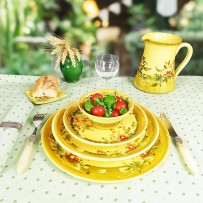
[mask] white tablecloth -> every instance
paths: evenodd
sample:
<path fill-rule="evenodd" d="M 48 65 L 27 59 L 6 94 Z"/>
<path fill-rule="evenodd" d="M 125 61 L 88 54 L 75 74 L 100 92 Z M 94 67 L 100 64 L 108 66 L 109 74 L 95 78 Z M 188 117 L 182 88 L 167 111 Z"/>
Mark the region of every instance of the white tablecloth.
<path fill-rule="evenodd" d="M 41 142 L 39 137 L 35 147 L 31 163 L 27 171 L 21 175 L 16 175 L 16 164 L 27 138 L 33 132 L 32 116 L 38 112 L 51 114 L 71 101 L 77 99 L 81 95 L 88 91 L 102 88 L 103 83 L 100 78 L 85 78 L 76 83 L 68 83 L 62 82 L 61 87 L 69 96 L 61 100 L 52 103 L 41 105 L 35 105 L 34 109 L 23 129 L 4 169 L 0 176 L 0 202 L 7 203 L 26 203 L 45 202 L 56 203 L 60 202 L 83 203 L 91 203 L 95 202 L 100 203 L 126 203 L 130 202 L 143 203 L 177 202 L 182 203 L 192 202 L 197 203 L 203 202 L 203 195 L 202 191 L 203 179 L 203 97 L 203 77 L 195 76 L 178 76 L 175 90 L 167 94 L 151 94 L 142 92 L 133 87 L 133 77 L 117 77 L 110 80 L 108 86 L 125 92 L 131 96 L 133 100 L 142 104 L 158 116 L 161 111 L 165 112 L 168 116 L 177 132 L 183 139 L 198 163 L 200 170 L 200 174 L 196 176 L 191 175 L 185 166 L 175 146 L 171 144 L 168 155 L 163 163 L 157 168 L 145 175 L 130 181 L 119 183 L 104 184 L 85 181 L 71 176 L 63 172 L 54 165 L 45 154 L 42 148 Z M 0 75 L 0 121 L 1 121 L 15 101 L 25 101 L 29 100 L 24 91 L 32 86 L 38 77 L 30 76 L 22 76 Z"/>

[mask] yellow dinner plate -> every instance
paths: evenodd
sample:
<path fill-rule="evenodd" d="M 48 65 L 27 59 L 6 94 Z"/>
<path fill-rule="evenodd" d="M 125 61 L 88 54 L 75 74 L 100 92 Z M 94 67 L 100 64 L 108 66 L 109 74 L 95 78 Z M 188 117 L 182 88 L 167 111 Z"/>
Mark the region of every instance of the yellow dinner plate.
<path fill-rule="evenodd" d="M 42 130 L 42 134 L 41 139 L 43 148 L 46 154 L 53 163 L 62 170 L 67 173 L 78 178 L 95 182 L 117 182 L 130 180 L 145 174 L 158 166 L 162 163 L 168 152 L 169 146 L 169 136 L 168 132 L 166 128 L 160 120 L 159 118 L 156 118 L 158 122 L 160 130 L 158 139 L 154 145 L 148 150 L 144 153 L 140 154 L 141 159 L 139 161 L 135 161 L 132 165 L 132 162 L 128 164 L 128 163 L 120 167 L 112 167 L 108 168 L 102 167 L 97 167 L 89 165 L 84 164 L 76 154 L 68 153 L 58 144 L 53 136 L 51 128 L 51 124 L 55 114 L 53 114 L 47 121 Z"/>
<path fill-rule="evenodd" d="M 43 104 L 53 102 L 63 98 L 67 96 L 67 94 L 60 90 L 59 91 L 57 97 L 35 97 L 31 96 L 31 90 L 25 90 L 25 92 L 32 102 L 36 104 Z"/>
<path fill-rule="evenodd" d="M 148 149 L 154 144 L 158 137 L 159 131 L 159 127 L 157 121 L 151 112 L 146 109 L 145 108 L 145 112 L 148 118 L 148 122 L 147 128 L 144 134 L 137 138 L 131 141 L 130 139 L 124 140 L 120 143 L 97 143 L 88 141 L 78 137 L 72 131 L 71 135 L 64 126 L 63 121 L 63 117 L 64 113 L 69 107 L 74 106 L 76 102 L 72 102 L 65 107 L 59 110 L 54 117 L 52 124 L 52 129 L 53 135 L 57 142 L 66 150 L 75 153 L 79 156 L 86 158 L 92 159 L 96 160 L 100 158 L 103 159 L 108 158 L 115 159 L 126 159 L 126 156 L 130 157 L 135 156 L 142 153 Z"/>

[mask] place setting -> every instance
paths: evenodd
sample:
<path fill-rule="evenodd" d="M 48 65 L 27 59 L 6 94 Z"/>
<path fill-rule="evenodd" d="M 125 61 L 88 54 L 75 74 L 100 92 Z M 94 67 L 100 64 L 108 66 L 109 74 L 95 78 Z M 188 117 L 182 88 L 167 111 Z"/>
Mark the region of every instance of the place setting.
<path fill-rule="evenodd" d="M 88 103 L 96 93 L 101 94 L 104 99 L 109 96 L 118 103 L 122 100 L 130 100 L 129 96 L 123 93 L 117 92 L 116 90 L 108 91 L 106 96 L 104 90 L 97 90 L 83 95 L 78 101 L 74 101 L 53 114 L 47 121 L 44 126 L 41 133 L 42 145 L 46 154 L 52 162 L 62 170 L 76 177 L 90 181 L 99 182 L 117 182 L 132 179 L 150 171 L 162 163 L 166 156 L 170 145 L 168 132 L 166 128 L 159 119 L 150 111 L 141 105 L 131 101 L 126 106 L 126 113 L 121 115 L 122 119 L 118 116 L 114 117 L 109 116 L 107 117 L 95 116 L 88 112 L 84 113 L 85 109 L 85 103 Z M 131 121 L 132 116 L 136 119 L 128 126 L 123 125 L 125 119 Z M 108 139 L 105 134 L 105 132 L 114 131 L 109 135 L 118 138 Z M 98 98 L 97 101 L 101 102 L 103 100 Z M 81 132 L 78 131 L 78 126 L 81 128 Z M 91 133 L 91 127 L 93 127 L 93 133 Z M 104 135 L 100 135 L 101 131 Z"/>

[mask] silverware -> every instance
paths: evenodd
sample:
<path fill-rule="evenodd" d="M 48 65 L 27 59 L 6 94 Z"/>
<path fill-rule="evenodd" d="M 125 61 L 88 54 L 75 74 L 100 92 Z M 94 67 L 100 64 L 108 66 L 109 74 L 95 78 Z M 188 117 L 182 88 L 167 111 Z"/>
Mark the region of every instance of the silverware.
<path fill-rule="evenodd" d="M 174 141 L 180 152 L 184 160 L 187 165 L 187 166 L 194 175 L 197 175 L 199 173 L 199 169 L 197 164 L 192 156 L 190 152 L 185 146 L 182 139 L 178 136 L 171 124 L 170 122 L 164 113 L 162 112 L 160 115 L 161 119 L 167 128 L 169 132 L 170 136 L 174 138 Z"/>
<path fill-rule="evenodd" d="M 37 114 L 33 117 L 33 121 L 35 128 L 33 132 L 30 136 L 26 145 L 21 155 L 17 165 L 17 173 L 19 174 L 23 173 L 26 169 L 28 165 L 31 155 L 34 143 L 35 143 L 37 135 L 37 132 L 40 126 L 40 125 L 44 119 L 44 114 Z"/>

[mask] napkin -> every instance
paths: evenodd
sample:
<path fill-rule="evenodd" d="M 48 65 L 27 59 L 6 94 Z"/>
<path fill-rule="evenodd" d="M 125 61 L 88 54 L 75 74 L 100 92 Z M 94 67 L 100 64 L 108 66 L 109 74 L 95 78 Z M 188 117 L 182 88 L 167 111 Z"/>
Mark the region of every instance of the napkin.
<path fill-rule="evenodd" d="M 21 130 L 20 130 L 24 125 L 30 114 L 34 106 L 31 102 L 23 101 L 25 102 L 20 101 L 22 102 L 16 102 L 11 108 L 7 114 L 4 118 L 0 126 L 0 172 L 2 171 L 9 156 L 17 140 Z M 12 126 L 14 127 L 8 127 L 8 125 Z"/>

